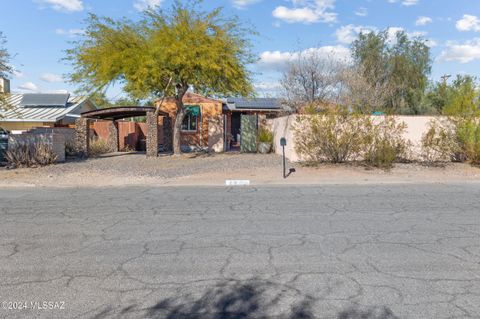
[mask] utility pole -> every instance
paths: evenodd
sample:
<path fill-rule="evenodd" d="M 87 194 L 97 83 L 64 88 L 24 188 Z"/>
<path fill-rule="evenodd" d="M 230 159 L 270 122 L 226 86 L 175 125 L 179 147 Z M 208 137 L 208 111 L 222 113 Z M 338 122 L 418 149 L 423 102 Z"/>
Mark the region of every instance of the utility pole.
<path fill-rule="evenodd" d="M 445 88 L 447 84 L 447 80 L 452 76 L 448 74 L 444 74 L 446 75 L 441 76 L 441 79 L 443 80 L 443 84 Z"/>

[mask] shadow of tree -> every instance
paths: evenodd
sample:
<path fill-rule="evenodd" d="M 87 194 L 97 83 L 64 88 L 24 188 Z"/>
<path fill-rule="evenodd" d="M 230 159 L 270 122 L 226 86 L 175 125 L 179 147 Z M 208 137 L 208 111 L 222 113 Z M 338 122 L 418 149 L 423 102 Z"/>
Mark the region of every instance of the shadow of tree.
<path fill-rule="evenodd" d="M 156 305 L 149 309 L 147 317 L 152 318 L 179 319 L 230 319 L 253 318 L 270 318 L 281 301 L 289 292 L 285 290 L 273 292 L 274 284 L 254 280 L 242 283 L 232 282 L 222 283 L 208 290 L 197 299 L 190 295 L 179 299 L 166 299 L 159 302 Z M 275 318 L 296 319 L 305 319 L 314 318 L 311 308 L 312 299 L 307 297 L 299 303 L 290 307 L 287 314 L 275 314 Z"/>
<path fill-rule="evenodd" d="M 377 307 L 362 310 L 361 309 L 353 308 L 340 312 L 337 319 L 400 319 L 399 317 L 395 316 L 389 308 L 385 307 Z"/>
<path fill-rule="evenodd" d="M 264 319 L 268 318 L 283 319 L 303 319 L 326 318 L 324 314 L 315 312 L 313 306 L 316 301 L 313 297 L 302 295 L 297 289 L 260 280 L 250 280 L 246 282 L 227 281 L 210 288 L 200 295 L 187 294 L 180 297 L 168 298 L 156 302 L 153 306 L 139 309 L 136 305 L 130 305 L 122 309 L 115 309 L 109 308 L 97 314 L 94 318 L 125 317 L 161 319 L 232 319 L 255 318 Z M 351 308 L 342 311 L 331 319 L 399 319 L 386 307 L 365 309 Z"/>

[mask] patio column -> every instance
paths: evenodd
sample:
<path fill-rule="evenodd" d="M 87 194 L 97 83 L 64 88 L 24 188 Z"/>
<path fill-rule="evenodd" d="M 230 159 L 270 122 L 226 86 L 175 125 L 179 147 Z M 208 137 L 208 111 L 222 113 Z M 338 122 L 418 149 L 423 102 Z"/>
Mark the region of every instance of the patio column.
<path fill-rule="evenodd" d="M 118 152 L 119 150 L 119 140 L 118 129 L 116 121 L 110 121 L 108 125 L 108 134 L 109 132 L 108 141 L 107 141 L 110 151 L 111 152 Z"/>
<path fill-rule="evenodd" d="M 154 111 L 149 111 L 146 115 L 147 132 L 146 143 L 146 153 L 147 157 L 158 157 L 158 116 L 156 116 Z"/>
<path fill-rule="evenodd" d="M 90 128 L 90 119 L 84 118 L 80 118 L 75 121 L 76 126 L 75 131 L 75 139 L 74 141 L 75 145 L 75 149 L 79 157 L 89 157 L 90 138 L 89 134 Z"/>

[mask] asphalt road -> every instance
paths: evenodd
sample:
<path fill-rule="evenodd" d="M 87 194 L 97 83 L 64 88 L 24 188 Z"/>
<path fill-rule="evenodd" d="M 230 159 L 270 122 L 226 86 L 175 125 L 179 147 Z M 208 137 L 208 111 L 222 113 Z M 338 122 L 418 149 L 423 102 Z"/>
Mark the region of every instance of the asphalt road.
<path fill-rule="evenodd" d="M 349 185 L 308 187 L 210 188 L 206 187 L 176 188 L 54 189 L 50 188 L 0 189 L 0 317 L 15 318 L 327 318 L 337 319 L 450 318 L 480 318 L 480 184 L 446 185 Z"/>

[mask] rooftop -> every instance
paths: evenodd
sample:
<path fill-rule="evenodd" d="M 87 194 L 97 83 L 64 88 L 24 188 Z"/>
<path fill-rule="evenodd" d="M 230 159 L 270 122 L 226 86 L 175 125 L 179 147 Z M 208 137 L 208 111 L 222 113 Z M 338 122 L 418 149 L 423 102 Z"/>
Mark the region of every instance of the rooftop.
<path fill-rule="evenodd" d="M 87 99 L 87 97 L 79 96 L 71 96 L 67 94 L 11 94 L 7 96 L 8 110 L 0 110 L 0 121 L 17 122 L 56 122 L 61 120 L 75 112 Z"/>

